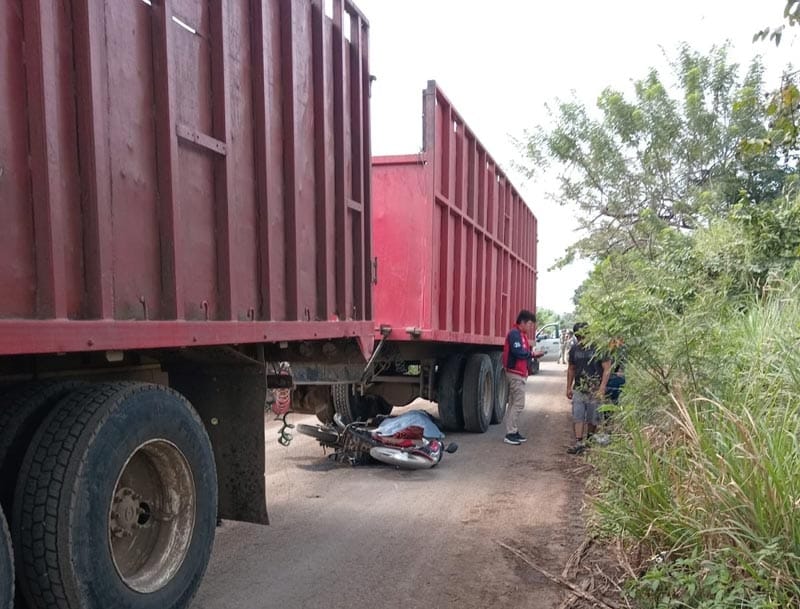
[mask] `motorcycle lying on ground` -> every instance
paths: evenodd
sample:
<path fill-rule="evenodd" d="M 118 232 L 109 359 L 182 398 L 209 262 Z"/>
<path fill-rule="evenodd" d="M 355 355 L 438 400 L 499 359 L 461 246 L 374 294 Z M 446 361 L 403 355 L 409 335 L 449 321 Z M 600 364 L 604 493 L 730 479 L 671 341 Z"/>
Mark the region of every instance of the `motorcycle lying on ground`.
<path fill-rule="evenodd" d="M 441 460 L 444 452 L 455 453 L 459 445 L 454 443 L 444 446 L 444 435 L 427 411 L 413 410 L 401 415 L 381 418 L 378 424 L 359 421 L 345 424 L 337 414 L 332 425 L 315 425 L 297 424 L 296 431 L 316 439 L 323 447 L 332 448 L 334 452 L 330 456 L 334 461 L 354 465 L 361 465 L 376 461 L 406 469 L 428 469 L 437 465 Z"/>

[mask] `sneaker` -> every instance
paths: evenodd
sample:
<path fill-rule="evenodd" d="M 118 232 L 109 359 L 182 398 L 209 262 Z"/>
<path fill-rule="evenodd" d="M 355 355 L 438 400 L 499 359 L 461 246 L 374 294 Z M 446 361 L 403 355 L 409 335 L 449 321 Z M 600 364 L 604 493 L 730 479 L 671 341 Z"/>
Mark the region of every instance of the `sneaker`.
<path fill-rule="evenodd" d="M 513 433 L 515 434 L 510 434 L 512 435 L 521 443 L 527 442 L 527 438 L 523 436 L 518 432 Z"/>
<path fill-rule="evenodd" d="M 517 438 L 515 434 L 506 434 L 503 441 L 508 444 L 513 445 L 520 445 L 521 441 Z"/>
<path fill-rule="evenodd" d="M 582 442 L 578 442 L 573 446 L 569 447 L 566 452 L 569 454 L 579 454 L 586 450 L 586 445 Z"/>

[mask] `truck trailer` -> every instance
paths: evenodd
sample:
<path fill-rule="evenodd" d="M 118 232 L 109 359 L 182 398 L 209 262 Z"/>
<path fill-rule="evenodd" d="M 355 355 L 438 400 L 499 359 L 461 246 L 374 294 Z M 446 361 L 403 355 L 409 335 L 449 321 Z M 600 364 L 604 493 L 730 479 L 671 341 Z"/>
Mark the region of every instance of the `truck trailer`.
<path fill-rule="evenodd" d="M 374 315 L 378 332 L 375 350 L 359 386 L 350 386 L 348 395 L 379 395 L 392 405 L 407 404 L 419 397 L 437 402 L 439 416 L 446 430 L 481 432 L 503 419 L 507 400 L 507 386 L 501 362 L 502 346 L 520 308 L 535 309 L 537 223 L 535 217 L 507 177 L 434 80 L 429 82 L 423 94 L 423 147 L 418 154 L 372 158 L 374 281 L 373 289 Z M 346 420 L 351 414 L 341 398 L 333 403 Z M 340 384 L 334 391 L 344 392 L 346 388 Z"/>
<path fill-rule="evenodd" d="M 535 308 L 536 220 L 511 183 L 433 81 L 424 92 L 423 149 L 416 155 L 372 159 L 370 148 L 369 24 L 350 0 L 231 0 L 203 3 L 190 0 L 9 0 L 0 4 L 0 317 L 0 609 L 19 607 L 178 609 L 188 607 L 209 561 L 217 518 L 266 524 L 264 412 L 274 390 L 291 391 L 293 409 L 330 420 L 336 412 L 351 419 L 368 417 L 422 397 L 436 401 L 446 427 L 481 432 L 502 418 L 506 399 L 499 357 L 504 335 L 518 308 Z"/>

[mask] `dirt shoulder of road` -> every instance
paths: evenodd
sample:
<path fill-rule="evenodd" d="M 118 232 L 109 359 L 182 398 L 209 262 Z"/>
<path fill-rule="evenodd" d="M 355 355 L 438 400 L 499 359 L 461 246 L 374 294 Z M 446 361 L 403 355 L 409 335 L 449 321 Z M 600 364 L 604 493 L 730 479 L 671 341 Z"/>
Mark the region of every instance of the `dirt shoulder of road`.
<path fill-rule="evenodd" d="M 597 606 L 624 607 L 619 588 L 623 575 L 613 551 L 598 544 L 587 532 L 586 523 L 590 508 L 587 502 L 586 482 L 594 473 L 590 454 L 576 456 L 565 453 L 572 438 L 570 404 L 566 397 L 566 366 L 551 362 L 542 363 L 540 373 L 528 379 L 526 407 L 521 420 L 521 431 L 529 437 L 525 452 L 508 452 L 514 486 L 531 488 L 532 477 L 547 479 L 547 493 L 526 493 L 517 513 L 555 514 L 555 518 L 539 525 L 517 524 L 515 535 L 502 538 L 501 531 L 494 531 L 506 564 L 512 566 L 519 580 L 539 589 L 538 599 L 526 607 L 580 608 Z"/>

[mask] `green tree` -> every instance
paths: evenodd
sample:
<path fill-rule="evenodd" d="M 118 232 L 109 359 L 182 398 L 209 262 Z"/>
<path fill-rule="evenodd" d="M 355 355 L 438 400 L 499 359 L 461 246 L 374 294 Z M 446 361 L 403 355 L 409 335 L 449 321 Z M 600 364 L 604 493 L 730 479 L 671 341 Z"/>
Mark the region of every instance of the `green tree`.
<path fill-rule="evenodd" d="M 800 538 L 796 517 L 800 417 L 796 388 L 800 369 L 796 349 L 800 315 L 800 200 L 797 189 L 797 132 L 794 115 L 800 99 L 793 84 L 785 80 L 779 91 L 758 101 L 765 121 L 760 139 L 729 140 L 736 150 L 729 169 L 713 171 L 700 191 L 676 185 L 695 223 L 675 222 L 648 209 L 633 234 L 647 236 L 647 244 L 594 250 L 598 263 L 579 291 L 579 315 L 588 322 L 592 340 L 599 345 L 620 336 L 626 343 L 626 384 L 613 435 L 621 439 L 597 463 L 601 475 L 595 504 L 602 529 L 639 548 L 638 555 L 657 555 L 662 560 L 646 562 L 626 588 L 642 607 L 670 607 L 678 597 L 682 606 L 767 608 L 796 606 L 800 597 L 800 572 L 795 554 Z M 733 97 L 729 114 L 736 115 L 741 98 Z M 704 131 L 694 133 L 700 151 Z M 679 136 L 692 140 L 688 131 Z"/>
<path fill-rule="evenodd" d="M 784 11 L 784 22 L 785 23 L 773 28 L 768 27 L 761 30 L 754 35 L 753 41 L 764 40 L 768 39 L 775 42 L 776 46 L 780 45 L 786 25 L 793 26 L 800 24 L 800 0 L 786 0 Z"/>
<path fill-rule="evenodd" d="M 800 89 L 797 84 L 799 72 L 788 72 L 783 75 L 780 87 L 769 96 L 765 111 L 768 119 L 768 130 L 766 136 L 762 138 L 742 140 L 741 149 L 742 154 L 751 157 L 768 154 L 779 154 L 786 166 L 796 167 L 800 159 L 798 148 L 798 139 L 800 135 Z"/>
<path fill-rule="evenodd" d="M 799 89 L 787 77 L 776 94 L 764 96 L 760 66 L 753 63 L 742 78 L 721 48 L 704 57 L 683 48 L 674 64 L 677 85 L 671 95 L 655 70 L 636 83 L 633 99 L 606 89 L 593 112 L 576 102 L 558 105 L 554 130 L 537 130 L 526 142 L 529 166 L 552 163 L 561 170 L 560 202 L 579 206 L 588 235 L 571 250 L 595 259 L 595 269 L 576 292 L 578 318 L 589 323 L 589 339 L 599 346 L 621 337 L 625 343 L 626 383 L 618 412 L 611 418 L 612 446 L 592 453 L 597 468 L 595 503 L 598 527 L 633 549 L 630 556 L 658 556 L 627 567 L 633 578 L 626 589 L 641 607 L 769 608 L 797 606 L 800 601 L 800 526 L 796 515 L 800 484 L 800 402 L 796 388 L 800 378 L 800 357 L 795 346 L 800 338 L 800 201 L 797 190 Z"/>
<path fill-rule="evenodd" d="M 800 534 L 796 516 L 800 455 L 797 382 L 800 363 L 796 348 L 800 325 L 800 272 L 800 199 L 792 194 L 759 205 L 739 204 L 734 212 L 690 233 L 667 227 L 654 240 L 655 255 L 644 257 L 636 250 L 609 256 L 598 264 L 584 286 L 580 309 L 598 345 L 618 335 L 626 340 L 626 381 L 621 410 L 614 420 L 617 442 L 599 465 L 601 490 L 596 502 L 604 528 L 639 548 L 642 555 L 669 556 L 662 562 L 642 565 L 644 575 L 627 588 L 643 607 L 773 608 L 798 606 L 800 599 L 800 571 L 796 555 Z M 679 606 L 666 600 L 681 598 Z"/>
<path fill-rule="evenodd" d="M 675 82 L 671 89 L 655 68 L 634 84 L 633 98 L 609 87 L 600 94 L 594 112 L 577 100 L 560 103 L 551 113 L 555 123 L 551 129 L 539 128 L 527 134 L 521 143 L 526 159 L 523 167 L 531 177 L 551 165 L 558 170 L 559 189 L 554 198 L 561 204 L 578 207 L 580 225 L 586 236 L 569 248 L 562 264 L 568 263 L 576 254 L 599 260 L 610 254 L 637 250 L 647 257 L 657 253 L 657 236 L 667 227 L 693 232 L 744 199 L 754 202 L 774 199 L 781 191 L 786 176 L 779 156 L 763 149 L 759 155 L 741 155 L 741 142 L 767 138 L 761 63 L 754 61 L 742 76 L 739 66 L 729 61 L 727 46 L 713 49 L 706 57 L 683 45 L 671 63 Z"/>
<path fill-rule="evenodd" d="M 542 327 L 550 323 L 556 322 L 558 319 L 558 315 L 553 311 L 549 309 L 545 308 L 538 308 L 536 312 L 537 320 L 537 327 L 541 328 Z"/>

